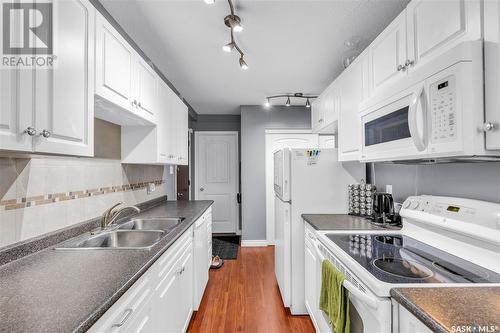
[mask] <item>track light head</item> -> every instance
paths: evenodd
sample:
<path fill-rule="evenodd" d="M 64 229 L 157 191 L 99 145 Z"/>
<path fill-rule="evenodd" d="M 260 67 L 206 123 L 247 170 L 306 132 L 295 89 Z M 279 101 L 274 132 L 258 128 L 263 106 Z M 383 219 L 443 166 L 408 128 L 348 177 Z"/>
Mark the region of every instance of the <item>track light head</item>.
<path fill-rule="evenodd" d="M 311 106 L 309 99 L 310 98 L 307 98 L 305 106 L 306 108 L 310 108 Z"/>
<path fill-rule="evenodd" d="M 290 97 L 288 96 L 286 101 L 285 106 L 289 107 L 291 104 Z"/>
<path fill-rule="evenodd" d="M 209 5 L 216 3 L 215 2 L 215 0 L 204 0 L 205 3 Z"/>
<path fill-rule="evenodd" d="M 235 47 L 235 43 L 233 42 L 231 42 L 227 44 L 222 47 L 222 50 L 226 52 L 231 52 Z"/>
<path fill-rule="evenodd" d="M 264 105 L 267 109 L 268 108 L 271 106 L 270 101 L 270 100 L 271 99 L 267 98 L 264 103 Z"/>
<path fill-rule="evenodd" d="M 241 20 L 239 16 L 230 14 L 232 15 L 227 15 L 224 19 L 224 21 L 225 25 L 232 29 L 233 32 L 240 32 L 244 29 L 243 28 L 241 24 Z"/>
<path fill-rule="evenodd" d="M 239 62 L 241 69 L 246 70 L 248 69 L 248 66 L 246 62 L 244 60 L 242 55 L 239 60 Z"/>

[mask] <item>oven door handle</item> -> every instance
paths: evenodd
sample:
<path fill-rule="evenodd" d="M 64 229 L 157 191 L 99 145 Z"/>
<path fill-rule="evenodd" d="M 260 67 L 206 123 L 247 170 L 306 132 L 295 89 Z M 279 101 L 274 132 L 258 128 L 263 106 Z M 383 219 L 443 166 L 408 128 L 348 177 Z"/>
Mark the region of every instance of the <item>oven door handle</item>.
<path fill-rule="evenodd" d="M 412 95 L 408 113 L 408 123 L 410 134 L 416 147 L 419 152 L 426 150 L 426 128 L 427 116 L 426 118 L 427 108 L 424 91 L 424 85 L 421 85 L 417 91 Z M 419 103 L 421 105 L 423 121 L 422 125 L 423 127 L 422 131 L 422 135 L 420 135 L 417 122 L 417 112 Z"/>
<path fill-rule="evenodd" d="M 358 299 L 362 302 L 366 304 L 371 308 L 375 310 L 378 308 L 380 301 L 375 297 L 366 294 L 361 291 L 355 286 L 350 282 L 344 279 L 343 284 L 344 288 L 348 290 L 350 294 L 351 295 Z"/>
<path fill-rule="evenodd" d="M 368 295 L 359 290 L 359 289 L 350 282 L 344 279 L 343 284 L 344 288 L 347 289 L 352 296 L 358 299 L 362 302 L 366 304 L 371 308 L 376 310 L 378 308 L 380 301 L 377 297 Z M 323 260 L 327 260 L 320 251 L 316 243 L 316 250 L 318 257 L 321 263 Z"/>

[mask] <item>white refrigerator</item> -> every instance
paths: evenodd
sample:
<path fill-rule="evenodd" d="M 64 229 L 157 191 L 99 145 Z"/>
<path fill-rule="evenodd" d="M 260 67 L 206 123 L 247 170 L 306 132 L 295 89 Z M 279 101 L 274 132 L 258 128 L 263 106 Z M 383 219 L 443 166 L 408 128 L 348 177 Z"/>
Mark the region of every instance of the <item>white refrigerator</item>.
<path fill-rule="evenodd" d="M 338 162 L 338 149 L 281 149 L 274 154 L 275 223 L 275 272 L 281 294 L 285 307 L 289 307 L 293 315 L 307 314 L 304 299 L 304 226 L 301 216 L 303 214 L 337 214 L 348 213 L 348 185 L 360 181 L 365 175 L 365 165 L 357 162 Z"/>

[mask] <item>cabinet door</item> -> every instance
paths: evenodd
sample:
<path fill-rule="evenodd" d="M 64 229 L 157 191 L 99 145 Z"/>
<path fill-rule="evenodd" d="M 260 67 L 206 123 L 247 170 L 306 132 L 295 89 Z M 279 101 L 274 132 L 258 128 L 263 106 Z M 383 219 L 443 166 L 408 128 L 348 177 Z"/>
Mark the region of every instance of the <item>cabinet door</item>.
<path fill-rule="evenodd" d="M 29 127 L 35 128 L 33 116 L 32 105 L 33 90 L 32 89 L 32 72 L 28 70 L 0 69 L 0 150 L 31 151 L 33 146 L 33 137 L 24 132 Z M 21 81 L 26 83 L 21 85 Z"/>
<path fill-rule="evenodd" d="M 97 31 L 96 36 L 96 93 L 104 98 L 125 109 L 132 110 L 134 106 L 134 95 L 132 86 L 133 78 L 133 66 L 135 53 L 129 45 L 102 15 L 98 14 L 96 27 Z"/>
<path fill-rule="evenodd" d="M 317 133 L 321 127 L 323 119 L 322 114 L 322 106 L 323 96 L 321 95 L 312 103 L 311 118 L 312 132 Z"/>
<path fill-rule="evenodd" d="M 181 99 L 177 97 L 176 100 L 176 123 L 177 125 L 176 130 L 177 154 L 178 160 L 177 164 L 186 165 L 188 164 L 188 108 Z"/>
<path fill-rule="evenodd" d="M 171 89 L 167 89 L 167 101 L 168 105 L 165 110 L 167 118 L 167 132 L 166 139 L 167 163 L 172 164 L 177 164 L 178 160 L 177 137 L 177 115 L 176 102 L 177 96 Z"/>
<path fill-rule="evenodd" d="M 94 62 L 95 8 L 87 1 L 81 0 L 53 1 L 54 43 L 54 53 L 57 57 L 54 68 L 48 69 L 36 69 L 35 74 L 35 103 L 34 107 L 37 131 L 39 132 L 34 143 L 34 150 L 38 152 L 89 156 L 93 156 L 94 90 Z"/>
<path fill-rule="evenodd" d="M 190 245 L 179 260 L 174 263 L 169 271 L 161 281 L 156 293 L 160 296 L 155 302 L 155 311 L 154 315 L 156 331 L 167 332 L 184 332 L 192 312 L 193 292 L 193 279 L 192 245 Z"/>
<path fill-rule="evenodd" d="M 410 68 L 416 68 L 455 46 L 459 43 L 464 41 L 477 40 L 481 39 L 481 16 L 480 14 L 481 2 L 474 0 L 457 0 L 453 1 L 445 0 L 414 0 L 409 3 L 406 10 L 407 16 L 408 58 L 413 64 Z"/>
<path fill-rule="evenodd" d="M 362 132 L 361 134 L 360 118 L 358 112 L 358 107 L 363 97 L 363 63 L 364 59 L 360 58 L 348 68 L 344 74 L 341 87 L 342 98 L 339 119 L 338 135 L 339 161 L 348 161 L 359 160 L 359 156 Z"/>
<path fill-rule="evenodd" d="M 406 75 L 405 71 L 401 69 L 407 59 L 406 40 L 406 13 L 404 10 L 373 42 L 369 48 L 369 64 L 371 80 L 371 91 L 374 93 L 379 90 L 392 84 Z"/>
<path fill-rule="evenodd" d="M 169 132 L 171 124 L 171 119 L 169 119 L 169 111 L 170 103 L 169 99 L 170 95 L 170 89 L 167 84 L 163 81 L 159 79 L 158 86 L 158 104 L 156 114 L 157 131 L 158 139 L 158 149 L 159 161 L 163 163 L 168 162 L 169 144 Z"/>
<path fill-rule="evenodd" d="M 326 96 L 325 94 L 323 113 L 323 122 L 324 126 L 328 126 L 334 122 L 338 119 L 338 114 L 340 106 L 340 99 L 339 82 L 337 79 L 328 89 Z"/>
<path fill-rule="evenodd" d="M 157 75 L 151 67 L 146 62 L 139 58 L 138 57 L 135 63 L 137 76 L 135 93 L 136 92 L 137 107 L 138 111 L 143 118 L 154 120 L 155 112 L 155 105 L 157 101 Z"/>
<path fill-rule="evenodd" d="M 318 303 L 316 295 L 316 277 L 317 261 L 314 249 L 310 249 L 310 246 L 306 240 L 305 253 L 305 303 L 310 315 L 313 319 L 315 321 L 316 312 L 318 307 Z"/>

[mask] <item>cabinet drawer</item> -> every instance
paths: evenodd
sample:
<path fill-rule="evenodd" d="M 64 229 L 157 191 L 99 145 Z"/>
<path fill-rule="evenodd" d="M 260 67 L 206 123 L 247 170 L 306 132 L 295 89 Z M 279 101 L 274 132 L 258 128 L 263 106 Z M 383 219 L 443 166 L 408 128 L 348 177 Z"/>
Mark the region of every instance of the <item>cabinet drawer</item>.
<path fill-rule="evenodd" d="M 154 265 L 155 267 L 155 273 L 157 274 L 158 278 L 162 279 L 163 277 L 169 270 L 182 254 L 188 246 L 191 246 L 193 240 L 192 233 L 192 227 L 185 232 L 183 236 L 176 241 L 176 243 L 161 256 Z"/>
<path fill-rule="evenodd" d="M 152 293 L 152 289 L 151 274 L 146 273 L 114 304 L 88 332 L 125 332 L 134 331 L 133 327 L 142 326 L 141 323 L 144 323 L 144 318 L 141 317 L 141 313 L 144 308 L 148 306 Z"/>

